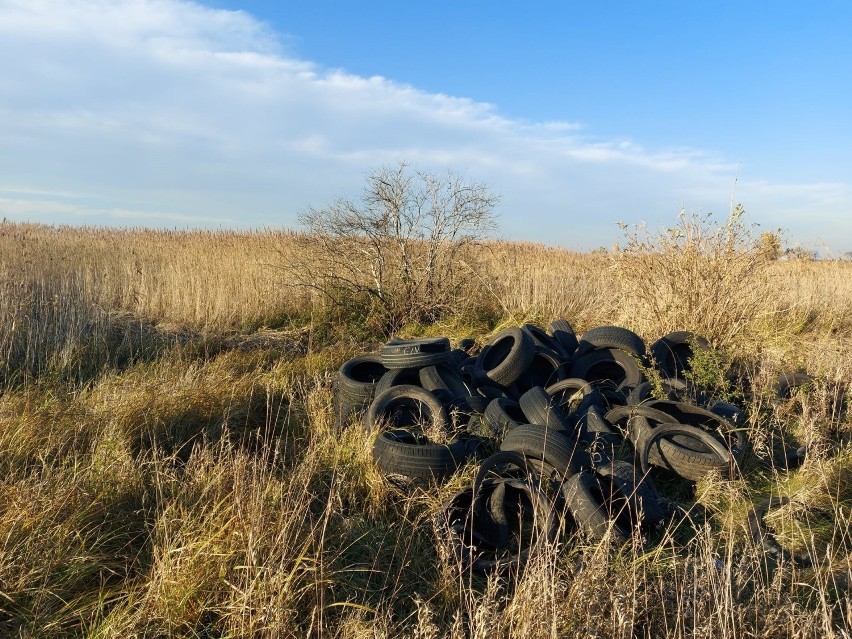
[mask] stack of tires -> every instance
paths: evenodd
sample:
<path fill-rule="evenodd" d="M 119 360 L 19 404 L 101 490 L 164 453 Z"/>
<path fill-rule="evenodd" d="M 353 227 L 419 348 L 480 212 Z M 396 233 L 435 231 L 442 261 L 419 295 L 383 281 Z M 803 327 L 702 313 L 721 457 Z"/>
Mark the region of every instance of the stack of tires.
<path fill-rule="evenodd" d="M 454 350 L 446 338 L 390 341 L 376 355 L 365 355 L 346 362 L 338 372 L 336 402 L 341 427 L 361 413 L 367 430 L 376 432 L 373 449 L 375 462 L 383 472 L 425 482 L 444 479 L 463 464 L 476 460 L 480 469 L 472 485 L 450 497 L 436 521 L 437 531 L 463 566 L 483 571 L 523 563 L 533 548 L 554 540 L 560 528 L 571 528 L 597 540 L 606 537 L 620 542 L 649 531 L 669 513 L 650 475 L 652 466 L 694 482 L 712 471 L 729 477 L 741 461 L 747 445 L 742 427 L 745 416 L 735 405 L 707 402 L 685 379 L 694 350 L 708 348 L 706 340 L 686 332 L 671 333 L 654 342 L 649 350 L 639 335 L 621 326 L 594 327 L 577 338 L 569 322 L 560 318 L 546 329 L 530 324 L 502 329 L 474 356 L 472 340 L 465 340 Z M 655 385 L 646 379 L 645 371 L 654 371 Z"/>

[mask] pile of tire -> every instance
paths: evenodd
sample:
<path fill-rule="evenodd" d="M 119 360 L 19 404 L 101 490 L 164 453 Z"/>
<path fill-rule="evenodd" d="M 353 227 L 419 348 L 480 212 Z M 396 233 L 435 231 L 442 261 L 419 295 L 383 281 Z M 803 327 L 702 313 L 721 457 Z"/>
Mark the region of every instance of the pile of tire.
<path fill-rule="evenodd" d="M 686 376 L 694 350 L 709 348 L 706 340 L 683 330 L 663 336 L 648 348 L 638 334 L 619 326 L 598 326 L 577 337 L 568 321 L 559 318 L 544 329 L 531 323 L 503 329 L 476 353 L 474 340 L 464 340 L 453 350 L 447 338 L 390 341 L 377 353 L 349 359 L 338 371 L 335 394 L 337 422 L 343 428 L 360 413 L 367 431 L 376 432 L 373 448 L 374 461 L 384 473 L 424 482 L 441 481 L 467 462 L 480 464 L 473 484 L 455 494 L 444 505 L 436 521 L 437 534 L 463 567 L 483 571 L 523 564 L 532 549 L 555 540 L 561 530 L 573 530 L 593 539 L 609 538 L 620 542 L 648 532 L 669 514 L 668 502 L 657 489 L 649 472 L 652 466 L 694 482 L 713 471 L 729 478 L 739 466 L 747 447 L 742 410 L 729 403 L 708 401 L 688 383 Z"/>

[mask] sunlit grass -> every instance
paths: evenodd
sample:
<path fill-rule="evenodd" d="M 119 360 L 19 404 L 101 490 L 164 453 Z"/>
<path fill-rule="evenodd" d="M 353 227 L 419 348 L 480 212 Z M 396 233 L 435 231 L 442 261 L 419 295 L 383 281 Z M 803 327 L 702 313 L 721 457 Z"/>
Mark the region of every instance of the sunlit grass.
<path fill-rule="evenodd" d="M 280 279 L 275 258 L 288 247 L 288 233 L 179 232 L 55 228 L 5 223 L 0 232 L 0 636 L 187 637 L 811 637 L 848 636 L 852 615 L 848 598 L 852 552 L 852 423 L 846 407 L 852 375 L 852 264 L 840 262 L 770 262 L 718 286 L 714 295 L 735 296 L 693 318 L 678 298 L 683 276 L 697 266 L 674 254 L 583 254 L 537 245 L 490 241 L 478 247 L 489 268 L 471 281 L 488 308 L 470 308 L 435 327 L 408 326 L 406 333 L 482 338 L 502 325 L 564 317 L 580 332 L 598 324 L 622 324 L 650 342 L 672 328 L 709 330 L 720 348 L 754 381 L 745 400 L 755 455 L 733 482 L 710 477 L 694 490 L 703 512 L 669 522 L 647 540 L 616 551 L 564 531 L 557 545 L 537 555 L 513 582 L 472 576 L 442 562 L 432 523 L 443 502 L 469 482 L 476 469 L 470 466 L 439 488 L 403 487 L 386 481 L 372 462 L 370 438 L 357 423 L 339 433 L 334 426 L 331 385 L 334 370 L 351 354 L 377 346 L 354 338 L 363 327 L 334 324 L 335 314 Z M 766 516 L 779 542 L 812 559 L 812 566 L 776 565 L 750 537 L 746 527 L 750 507 L 769 496 L 789 496 L 793 503 Z M 786 473 L 760 462 L 781 441 L 809 445 L 811 453 L 802 468 Z M 781 403 L 770 396 L 776 373 L 800 366 L 817 376 L 812 384 Z M 651 314 L 647 304 L 658 288 L 671 298 Z"/>

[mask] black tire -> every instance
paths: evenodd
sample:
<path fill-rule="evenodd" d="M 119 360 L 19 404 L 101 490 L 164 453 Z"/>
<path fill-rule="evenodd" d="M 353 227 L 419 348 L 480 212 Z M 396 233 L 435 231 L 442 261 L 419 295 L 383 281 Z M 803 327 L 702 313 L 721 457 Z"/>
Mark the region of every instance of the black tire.
<path fill-rule="evenodd" d="M 708 408 L 711 412 L 727 420 L 736 427 L 740 428 L 744 427 L 748 419 L 746 413 L 739 407 L 731 403 L 718 400 L 709 405 Z"/>
<path fill-rule="evenodd" d="M 571 368 L 571 377 L 584 379 L 591 383 L 610 381 L 617 387 L 621 389 L 633 389 L 644 381 L 644 376 L 636 360 L 633 355 L 623 350 L 615 348 L 601 348 L 589 352 L 576 358 Z"/>
<path fill-rule="evenodd" d="M 339 381 L 336 377 L 333 381 L 333 399 L 334 425 L 335 429 L 339 431 L 345 429 L 350 423 L 352 418 L 363 412 L 369 404 L 369 400 L 354 400 L 339 391 Z"/>
<path fill-rule="evenodd" d="M 645 403 L 637 405 L 629 405 L 613 407 L 605 414 L 605 419 L 612 424 L 617 424 L 624 422 L 629 425 L 629 421 L 635 418 L 643 418 L 657 422 L 666 423 L 677 423 L 674 417 L 668 413 L 659 409 L 656 409 Z"/>
<path fill-rule="evenodd" d="M 498 386 L 491 384 L 478 386 L 477 390 L 477 394 L 489 399 L 511 399 L 506 390 Z"/>
<path fill-rule="evenodd" d="M 507 398 L 496 398 L 490 401 L 484 413 L 486 423 L 490 430 L 499 438 L 503 438 L 505 434 L 520 425 L 528 422 L 526 417 L 518 402 Z"/>
<path fill-rule="evenodd" d="M 661 506 L 659 493 L 656 488 L 650 475 L 642 472 L 631 462 L 620 460 L 614 460 L 607 464 L 599 465 L 596 469 L 598 475 L 611 481 L 617 490 L 627 501 L 626 505 L 629 509 L 630 518 L 634 525 L 639 524 L 647 528 L 653 526 L 662 521 L 666 514 L 666 510 Z"/>
<path fill-rule="evenodd" d="M 803 372 L 786 372 L 779 374 L 773 387 L 773 391 L 776 397 L 781 400 L 789 399 L 792 395 L 793 391 L 798 388 L 810 383 L 815 379 L 810 375 Z"/>
<path fill-rule="evenodd" d="M 718 413 L 688 403 L 664 400 L 647 401 L 643 406 L 663 411 L 672 416 L 674 422 L 698 427 L 713 434 L 716 439 L 720 439 L 729 450 L 737 464 L 741 463 L 747 451 L 748 443 L 744 428 L 736 428 L 734 424 Z M 703 446 L 693 438 L 672 437 L 671 442 L 684 448 L 688 448 L 698 453 L 706 453 L 705 463 L 709 466 L 716 464 L 717 454 Z M 670 445 L 670 440 L 662 440 L 659 445 L 660 449 L 666 454 Z"/>
<path fill-rule="evenodd" d="M 488 457 L 482 461 L 473 483 L 474 492 L 477 493 L 483 482 L 496 479 L 518 479 L 536 485 L 540 483 L 542 476 L 550 476 L 555 470 L 548 466 L 542 466 L 543 461 L 530 459 L 521 453 L 513 451 L 500 451 Z"/>
<path fill-rule="evenodd" d="M 463 350 L 458 348 L 450 351 L 450 356 L 448 364 L 455 366 L 459 368 L 469 361 L 471 362 L 475 361 L 473 357 Z"/>
<path fill-rule="evenodd" d="M 536 386 L 543 387 L 549 386 L 567 378 L 567 366 L 564 359 L 549 349 L 539 348 L 535 353 L 532 361 L 525 374 L 515 384 L 520 392 L 525 392 Z"/>
<path fill-rule="evenodd" d="M 447 444 L 436 444 L 431 442 L 421 433 L 404 429 L 394 429 L 379 433 L 374 441 L 373 456 L 377 465 L 384 473 L 400 475 L 422 480 L 441 480 L 452 474 L 470 455 L 469 447 L 465 441 L 457 439 Z"/>
<path fill-rule="evenodd" d="M 594 540 L 601 541 L 610 530 L 612 540 L 619 544 L 624 544 L 631 536 L 631 523 L 628 515 L 622 508 L 614 520 L 610 515 L 611 506 L 607 502 L 607 484 L 593 472 L 584 471 L 572 476 L 565 481 L 562 487 L 562 492 L 566 508 L 579 528 Z"/>
<path fill-rule="evenodd" d="M 657 423 L 677 423 L 674 417 L 663 411 L 642 404 L 635 406 L 621 406 L 610 409 L 603 417 L 607 422 L 617 427 L 622 434 L 635 444 L 638 438 L 639 432 L 643 429 L 653 428 Z"/>
<path fill-rule="evenodd" d="M 527 331 L 533 338 L 536 345 L 539 349 L 544 349 L 553 353 L 558 358 L 560 363 L 570 360 L 570 355 L 566 353 L 559 341 L 549 334 L 542 328 L 530 323 L 526 323 L 521 326 L 522 330 Z"/>
<path fill-rule="evenodd" d="M 598 406 L 590 406 L 580 417 L 577 422 L 577 429 L 578 437 L 589 453 L 595 466 L 601 465 L 606 460 L 615 459 L 624 439 L 620 433 L 606 420 Z"/>
<path fill-rule="evenodd" d="M 545 392 L 553 398 L 567 415 L 577 409 L 584 398 L 594 392 L 594 386 L 585 380 L 573 377 L 564 379 L 545 387 Z"/>
<path fill-rule="evenodd" d="M 492 400 L 478 395 L 472 395 L 461 399 L 463 399 L 473 412 L 484 415 Z"/>
<path fill-rule="evenodd" d="M 549 324 L 549 332 L 560 344 L 567 355 L 572 356 L 576 350 L 578 345 L 578 341 L 575 333 L 569 322 L 563 319 L 557 319 Z"/>
<path fill-rule="evenodd" d="M 808 555 L 795 554 L 783 548 L 778 542 L 774 535 L 767 530 L 764 518 L 769 510 L 788 504 L 791 500 L 786 497 L 774 497 L 765 500 L 753 508 L 749 515 L 748 520 L 749 531 L 754 542 L 762 546 L 765 551 L 777 560 L 791 563 L 801 568 L 807 568 L 812 566 L 812 560 Z"/>
<path fill-rule="evenodd" d="M 535 386 L 519 397 L 519 404 L 529 423 L 539 425 L 550 430 L 559 431 L 572 436 L 572 426 L 563 413 L 557 402 L 540 386 Z"/>
<path fill-rule="evenodd" d="M 335 415 L 335 426 L 339 430 L 347 426 L 352 417 L 366 410 L 373 398 L 378 381 L 387 371 L 377 355 L 361 355 L 348 360 L 339 368 L 334 385 Z"/>
<path fill-rule="evenodd" d="M 575 357 L 580 357 L 593 350 L 606 349 L 617 349 L 631 354 L 641 359 L 646 356 L 646 347 L 644 341 L 635 333 L 625 328 L 617 326 L 600 326 L 588 330 L 579 340 Z"/>
<path fill-rule="evenodd" d="M 573 428 L 591 407 L 604 405 L 605 399 L 595 387 L 584 380 L 577 378 L 568 378 L 545 388 L 545 392 L 549 394 L 560 408 Z"/>
<path fill-rule="evenodd" d="M 445 363 L 450 359 L 450 343 L 447 337 L 408 340 L 394 339 L 382 346 L 380 350 L 381 361 L 387 369 L 420 368 Z"/>
<path fill-rule="evenodd" d="M 476 375 L 476 357 L 471 357 L 458 367 L 459 373 L 468 387 L 472 389 L 477 389 L 479 385 Z"/>
<path fill-rule="evenodd" d="M 488 479 L 484 480 L 475 494 L 472 487 L 454 494 L 443 506 L 435 522 L 436 535 L 449 543 L 453 555 L 452 562 L 463 572 L 470 570 L 480 573 L 498 572 L 523 566 L 534 551 L 543 549 L 558 536 L 559 523 L 543 493 L 527 482 L 510 479 Z M 520 535 L 523 520 L 533 524 L 532 535 Z"/>
<path fill-rule="evenodd" d="M 667 399 L 678 401 L 682 400 L 688 391 L 686 382 L 677 378 L 667 378 L 660 380 L 661 389 L 665 394 Z M 627 397 L 627 405 L 638 405 L 649 399 L 656 399 L 652 396 L 653 386 L 650 381 L 646 381 L 631 390 Z"/>
<path fill-rule="evenodd" d="M 413 368 L 404 368 L 402 369 L 391 369 L 387 371 L 377 383 L 373 395 L 377 395 L 395 386 L 406 385 L 411 385 L 420 386 L 419 369 Z"/>
<path fill-rule="evenodd" d="M 592 465 L 587 453 L 579 446 L 578 442 L 562 432 L 554 431 L 538 425 L 524 424 L 516 427 L 507 433 L 500 447 L 500 451 L 512 451 L 520 453 L 532 458 L 542 460 L 557 470 L 560 478 L 564 478 Z"/>
<path fill-rule="evenodd" d="M 425 430 L 433 429 L 448 432 L 450 424 L 449 416 L 446 407 L 435 394 L 421 387 L 412 385 L 402 385 L 389 388 L 376 396 L 370 406 L 365 417 L 365 424 L 368 429 L 387 425 L 393 428 L 417 428 Z"/>
<path fill-rule="evenodd" d="M 420 385 L 426 389 L 432 391 L 441 391 L 445 393 L 453 399 L 466 397 L 472 394 L 471 388 L 467 385 L 459 372 L 454 368 L 443 363 L 442 365 L 426 367 L 419 370 L 419 375 Z"/>
<path fill-rule="evenodd" d="M 529 333 L 517 327 L 510 327 L 498 333 L 489 343 L 478 356 L 476 368 L 477 376 L 481 379 L 488 379 L 502 387 L 507 388 L 513 385 L 528 369 L 535 355 L 535 344 Z"/>
<path fill-rule="evenodd" d="M 705 338 L 688 331 L 676 331 L 663 336 L 651 345 L 650 352 L 658 370 L 667 378 L 681 378 L 685 372 L 690 370 L 690 361 L 696 350 L 707 350 L 711 347 Z"/>
<path fill-rule="evenodd" d="M 377 355 L 361 355 L 347 360 L 340 368 L 338 372 L 338 390 L 352 400 L 368 402 L 372 397 L 377 383 L 387 371 L 381 362 L 381 358 Z"/>
<path fill-rule="evenodd" d="M 714 471 L 719 471 L 723 476 L 727 475 L 732 459 L 730 451 L 711 434 L 697 427 L 681 424 L 664 423 L 652 429 L 641 430 L 636 443 L 636 450 L 642 472 L 647 473 L 651 464 L 665 468 L 688 480 L 697 481 Z M 664 438 L 672 438 L 677 435 L 680 441 L 691 439 L 700 444 L 712 453 L 701 452 Z M 654 448 L 655 444 L 667 442 L 670 446 Z"/>

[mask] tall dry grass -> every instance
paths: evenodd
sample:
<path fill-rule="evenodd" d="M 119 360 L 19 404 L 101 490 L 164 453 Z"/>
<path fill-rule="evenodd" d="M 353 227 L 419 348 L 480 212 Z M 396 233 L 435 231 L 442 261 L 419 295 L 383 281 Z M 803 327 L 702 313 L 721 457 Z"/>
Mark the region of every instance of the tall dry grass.
<path fill-rule="evenodd" d="M 77 228 L 3 222 L 0 226 L 0 380 L 6 383 L 40 374 L 73 375 L 90 368 L 98 369 L 112 360 L 124 360 L 186 340 L 187 334 L 244 330 L 280 324 L 289 316 L 311 311 L 304 295 L 283 285 L 276 263 L 291 234 L 285 231 L 232 232 L 228 231 L 166 231 L 135 229 Z"/>
<path fill-rule="evenodd" d="M 112 360 L 126 360 L 160 338 L 161 346 L 175 341 L 181 332 L 222 332 L 301 323 L 317 309 L 318 300 L 290 284 L 279 267 L 282 255 L 294 249 L 291 232 L 172 231 L 60 228 L 4 222 L 0 227 L 0 371 L 5 380 L 51 371 L 77 371 Z M 620 252 L 583 254 L 531 244 L 490 241 L 471 248 L 479 268 L 470 275 L 457 306 L 463 316 L 517 321 L 568 318 L 578 331 L 606 323 L 624 324 L 650 341 L 673 329 L 693 330 L 712 339 L 719 347 L 762 342 L 798 340 L 801 335 L 843 340 L 852 335 L 852 262 L 767 262 L 746 243 L 726 249 L 734 237 L 742 241 L 742 230 L 736 227 L 723 236 L 694 222 L 685 226 L 692 253 L 667 236 L 642 238 Z"/>
<path fill-rule="evenodd" d="M 468 306 L 455 325 L 484 339 L 494 324 L 565 317 L 580 331 L 608 322 L 633 328 L 649 341 L 674 328 L 708 331 L 723 353 L 738 358 L 752 380 L 748 427 L 756 451 L 741 478 L 729 482 L 710 476 L 690 493 L 699 506 L 685 522 L 675 519 L 645 542 L 616 551 L 603 544 L 589 544 L 569 530 L 511 581 L 475 577 L 439 560 L 432 522 L 443 501 L 472 478 L 474 467 L 430 490 L 388 484 L 371 462 L 371 442 L 359 427 L 335 431 L 331 395 L 331 374 L 357 345 L 256 328 L 310 325 L 320 314 L 315 302 L 288 288 L 274 267 L 278 252 L 288 250 L 288 233 L 170 232 L 54 228 L 6 223 L 0 229 L 0 371 L 0 637 L 96 637 L 498 637 L 849 637 L 852 615 L 848 594 L 852 570 L 852 421 L 847 410 L 852 363 L 852 263 L 756 261 L 725 278 L 730 259 L 752 260 L 748 244 L 729 254 L 709 246 L 694 256 L 676 246 L 585 255 L 539 245 L 490 242 L 476 248 L 487 267 L 469 281 L 488 302 L 482 315 Z M 808 568 L 773 561 L 746 532 L 749 506 L 771 495 L 791 496 L 793 502 L 766 518 L 780 541 L 813 560 Z M 818 376 L 812 384 L 783 402 L 773 401 L 770 388 L 776 373 L 800 365 Z M 761 464 L 779 442 L 809 445 L 812 452 L 802 468 L 788 473 Z M 719 305 L 704 305 L 700 293 L 713 290 Z M 195 347 L 196 335 L 217 336 Z"/>

